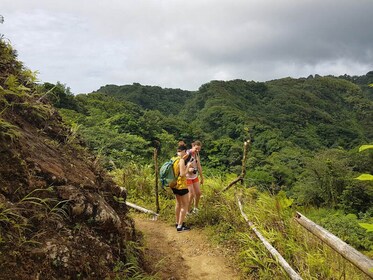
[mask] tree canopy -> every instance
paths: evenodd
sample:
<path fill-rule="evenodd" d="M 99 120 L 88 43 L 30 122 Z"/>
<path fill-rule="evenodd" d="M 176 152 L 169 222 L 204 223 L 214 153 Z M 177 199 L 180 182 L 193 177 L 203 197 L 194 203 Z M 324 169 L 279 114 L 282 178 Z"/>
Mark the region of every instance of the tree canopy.
<path fill-rule="evenodd" d="M 136 84 L 123 86 L 107 85 L 92 93 L 73 96 L 58 83 L 53 89 L 49 83 L 45 85 L 53 94 L 51 99 L 60 110 L 67 121 L 78 125 L 90 148 L 105 155 L 108 160 L 116 166 L 121 166 L 126 162 L 134 160 L 146 163 L 152 159 L 153 149 L 160 143 L 162 161 L 174 154 L 178 139 L 182 139 L 189 144 L 195 139 L 201 140 L 203 144 L 202 160 L 206 167 L 216 171 L 237 172 L 241 167 L 242 143 L 247 139 L 251 139 L 251 148 L 249 156 L 249 169 L 246 184 L 255 185 L 264 190 L 275 191 L 283 189 L 298 198 L 299 203 L 309 203 L 321 205 L 330 204 L 337 207 L 340 200 L 346 198 L 347 193 L 351 193 L 351 186 L 356 184 L 365 190 L 364 182 L 351 182 L 347 174 L 352 176 L 356 162 L 357 147 L 365 143 L 371 143 L 373 136 L 373 89 L 366 86 L 365 82 L 373 82 L 373 74 L 360 77 L 341 76 L 343 77 L 322 76 L 295 79 L 287 78 L 264 82 L 238 80 L 226 81 L 212 81 L 203 85 L 196 91 L 187 91 L 179 89 L 163 89 L 159 87 Z M 367 199 L 372 201 L 372 195 L 366 190 Z M 370 169 L 367 161 L 363 169 Z M 355 209 L 361 209 L 360 203 Z"/>

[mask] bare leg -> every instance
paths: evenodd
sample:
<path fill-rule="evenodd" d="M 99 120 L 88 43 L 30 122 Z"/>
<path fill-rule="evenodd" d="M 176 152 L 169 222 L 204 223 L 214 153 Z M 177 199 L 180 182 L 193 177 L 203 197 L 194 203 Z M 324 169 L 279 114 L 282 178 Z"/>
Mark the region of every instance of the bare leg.
<path fill-rule="evenodd" d="M 180 196 L 176 195 L 175 194 L 176 199 L 175 210 L 176 222 L 177 224 L 180 218 L 180 214 L 181 204 L 178 197 Z"/>
<path fill-rule="evenodd" d="M 201 183 L 197 182 L 193 184 L 193 189 L 195 198 L 194 201 L 194 207 L 197 208 L 198 208 L 199 202 L 201 195 L 200 184 Z"/>
<path fill-rule="evenodd" d="M 187 207 L 188 212 L 191 212 L 193 203 L 195 197 L 195 193 L 194 186 L 193 184 L 189 185 L 188 186 L 188 191 L 189 189 L 188 198 L 189 200 L 188 205 L 188 209 Z"/>
<path fill-rule="evenodd" d="M 180 210 L 179 214 L 178 225 L 182 225 L 182 224 L 184 221 L 188 207 L 189 200 L 188 195 L 184 195 L 182 196 L 176 195 L 177 199 L 180 204 Z"/>

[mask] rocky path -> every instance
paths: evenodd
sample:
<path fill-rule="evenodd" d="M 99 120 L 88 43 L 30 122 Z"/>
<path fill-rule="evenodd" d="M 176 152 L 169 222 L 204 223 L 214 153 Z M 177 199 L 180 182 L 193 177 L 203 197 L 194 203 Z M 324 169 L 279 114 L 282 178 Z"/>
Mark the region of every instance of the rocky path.
<path fill-rule="evenodd" d="M 182 279 L 205 280 L 209 279 L 214 280 L 239 279 L 238 275 L 228 261 L 217 248 L 213 248 L 208 242 L 207 238 L 201 230 L 193 229 L 187 232 L 177 233 L 174 227 L 161 221 L 151 221 L 147 216 L 134 215 L 135 224 L 136 228 L 144 234 L 145 242 L 146 265 L 148 272 L 154 276 L 155 272 L 160 279 Z"/>

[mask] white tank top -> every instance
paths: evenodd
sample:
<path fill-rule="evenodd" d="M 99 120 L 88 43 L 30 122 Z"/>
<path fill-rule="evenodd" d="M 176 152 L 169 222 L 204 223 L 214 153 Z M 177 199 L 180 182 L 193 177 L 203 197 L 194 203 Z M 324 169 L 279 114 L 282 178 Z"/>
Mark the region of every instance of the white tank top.
<path fill-rule="evenodd" d="M 193 151 L 189 150 L 186 152 L 191 155 L 191 157 L 187 164 L 189 164 L 190 168 L 193 168 L 194 170 L 193 172 L 189 172 L 189 168 L 187 171 L 186 178 L 191 180 L 197 178 L 198 176 L 197 160 L 196 153 L 192 154 L 192 152 Z"/>

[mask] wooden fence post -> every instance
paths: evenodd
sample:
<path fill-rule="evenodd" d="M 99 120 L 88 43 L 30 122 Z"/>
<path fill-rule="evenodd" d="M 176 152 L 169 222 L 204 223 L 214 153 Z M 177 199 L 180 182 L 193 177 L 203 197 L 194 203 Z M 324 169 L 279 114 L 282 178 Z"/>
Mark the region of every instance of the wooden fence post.
<path fill-rule="evenodd" d="M 155 175 L 155 192 L 156 208 L 156 212 L 158 213 L 160 212 L 159 197 L 158 179 L 158 147 L 154 148 L 154 157 Z"/>
<path fill-rule="evenodd" d="M 226 187 L 220 192 L 225 192 L 238 182 L 243 182 L 244 178 L 246 174 L 246 165 L 247 159 L 248 147 L 250 143 L 250 140 L 248 140 L 244 142 L 244 147 L 242 163 L 241 174 Z"/>

